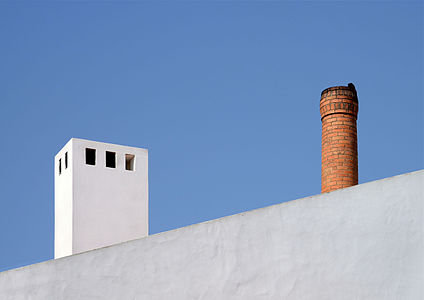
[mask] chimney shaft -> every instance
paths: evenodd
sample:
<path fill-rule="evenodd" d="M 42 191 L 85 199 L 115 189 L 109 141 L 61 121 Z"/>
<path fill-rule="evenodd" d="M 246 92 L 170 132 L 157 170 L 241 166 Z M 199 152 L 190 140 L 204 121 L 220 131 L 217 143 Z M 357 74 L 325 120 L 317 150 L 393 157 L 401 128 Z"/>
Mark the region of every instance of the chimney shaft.
<path fill-rule="evenodd" d="M 357 143 L 357 128 L 356 123 L 358 111 L 358 104 L 357 93 L 354 85 L 350 83 L 348 86 L 339 86 L 327 88 L 321 93 L 320 110 L 322 125 L 322 156 L 321 179 L 321 192 L 324 193 L 358 184 L 358 166 Z"/>

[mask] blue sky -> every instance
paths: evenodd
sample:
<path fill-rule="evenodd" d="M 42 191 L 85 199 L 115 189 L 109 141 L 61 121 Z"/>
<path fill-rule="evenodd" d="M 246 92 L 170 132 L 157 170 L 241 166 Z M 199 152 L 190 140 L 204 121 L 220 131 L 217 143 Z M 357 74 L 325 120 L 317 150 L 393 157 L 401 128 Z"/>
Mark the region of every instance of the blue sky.
<path fill-rule="evenodd" d="M 423 168 L 423 2 L 228 2 L 224 1 L 192 2 L 51 1 L 29 2 L 1 1 L 0 6 L 0 128 L 1 186 L 0 209 L 0 271 L 50 259 L 53 255 L 53 157 L 71 137 L 75 137 L 149 148 L 150 230 L 152 234 L 232 214 L 320 193 L 320 169 L 321 127 L 319 111 L 320 92 L 327 87 L 353 82 L 358 90 L 359 104 L 358 128 L 359 156 L 359 182 L 363 183 Z"/>

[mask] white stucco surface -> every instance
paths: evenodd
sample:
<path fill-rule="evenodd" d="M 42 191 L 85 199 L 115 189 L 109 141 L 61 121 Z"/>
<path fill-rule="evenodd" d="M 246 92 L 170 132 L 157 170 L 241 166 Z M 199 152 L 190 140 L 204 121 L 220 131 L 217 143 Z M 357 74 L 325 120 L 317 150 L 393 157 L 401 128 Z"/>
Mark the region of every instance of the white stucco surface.
<path fill-rule="evenodd" d="M 424 171 L 419 171 L 328 193 L 288 202 L 175 230 L 112 246 L 0 273 L 0 299 L 244 299 L 423 299 L 424 274 L 423 263 L 423 201 Z"/>
<path fill-rule="evenodd" d="M 71 139 L 58 153 L 55 157 L 55 167 L 54 171 L 55 177 L 55 191 L 54 189 L 55 197 L 55 225 L 54 252 L 55 258 L 67 256 L 73 254 L 73 177 L 72 152 L 73 140 Z M 65 160 L 65 153 L 68 153 L 68 165 L 65 169 L 64 158 Z M 59 160 L 61 160 L 61 174 L 59 174 Z"/>
<path fill-rule="evenodd" d="M 126 241 L 148 236 L 148 153 L 146 149 L 118 145 L 72 138 L 55 157 L 55 258 L 66 256 Z M 96 160 L 95 165 L 87 165 L 85 159 L 85 148 L 96 149 Z M 105 158 L 106 151 L 116 153 L 116 168 L 106 167 Z M 125 154 L 134 155 L 134 170 L 125 170 Z M 68 156 L 68 168 L 65 168 L 64 162 L 66 151 Z M 59 175 L 59 158 L 62 162 L 62 169 Z"/>

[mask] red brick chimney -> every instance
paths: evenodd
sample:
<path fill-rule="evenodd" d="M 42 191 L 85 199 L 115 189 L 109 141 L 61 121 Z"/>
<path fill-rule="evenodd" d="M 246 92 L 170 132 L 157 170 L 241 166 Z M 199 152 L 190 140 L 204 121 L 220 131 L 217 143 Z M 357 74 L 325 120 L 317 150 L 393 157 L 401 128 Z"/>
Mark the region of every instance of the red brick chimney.
<path fill-rule="evenodd" d="M 353 84 L 349 83 L 348 86 L 339 86 L 327 88 L 321 93 L 320 110 L 322 125 L 322 156 L 321 179 L 321 192 L 324 193 L 351 186 L 358 184 L 358 166 L 357 143 L 357 127 L 356 123 L 358 111 L 358 102 L 356 89 Z"/>

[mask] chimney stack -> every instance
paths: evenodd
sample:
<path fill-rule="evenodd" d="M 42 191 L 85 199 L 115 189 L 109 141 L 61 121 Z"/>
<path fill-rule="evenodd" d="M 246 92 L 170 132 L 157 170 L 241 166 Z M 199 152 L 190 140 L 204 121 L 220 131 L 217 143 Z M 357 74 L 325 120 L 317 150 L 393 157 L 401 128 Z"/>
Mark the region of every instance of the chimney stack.
<path fill-rule="evenodd" d="M 350 83 L 346 86 L 339 86 L 327 88 L 321 93 L 320 110 L 322 125 L 322 156 L 321 179 L 321 192 L 324 193 L 351 186 L 358 184 L 358 166 L 357 143 L 357 127 L 356 123 L 358 111 L 358 102 L 357 93 L 354 85 Z"/>

